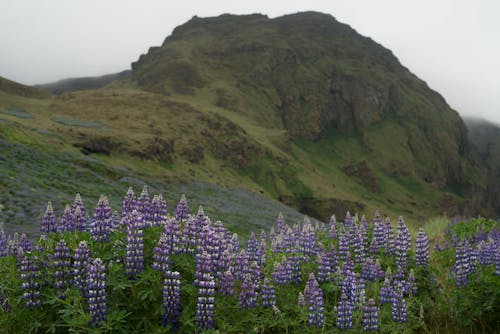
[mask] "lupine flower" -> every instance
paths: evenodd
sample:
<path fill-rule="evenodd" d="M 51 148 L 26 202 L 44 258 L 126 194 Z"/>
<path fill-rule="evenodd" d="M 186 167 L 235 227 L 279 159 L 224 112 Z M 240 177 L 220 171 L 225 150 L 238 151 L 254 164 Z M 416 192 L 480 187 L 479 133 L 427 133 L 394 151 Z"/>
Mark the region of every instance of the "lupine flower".
<path fill-rule="evenodd" d="M 289 260 L 289 264 L 291 269 L 291 283 L 298 284 L 302 283 L 301 263 L 301 257 L 296 253 L 294 254 L 293 254 Z"/>
<path fill-rule="evenodd" d="M 397 322 L 405 323 L 407 314 L 406 302 L 403 296 L 403 287 L 400 283 L 398 286 L 394 286 L 392 290 L 391 311 L 392 309 L 392 321 Z"/>
<path fill-rule="evenodd" d="M 203 281 L 206 277 L 205 273 L 206 274 L 211 274 L 212 272 L 212 261 L 211 256 L 208 252 L 204 251 L 202 253 L 198 253 L 196 256 L 196 268 L 194 276 L 195 277 L 194 284 L 195 286 L 200 287 L 200 284 L 204 284 Z"/>
<path fill-rule="evenodd" d="M 249 268 L 249 269 L 247 272 L 255 282 L 260 282 L 263 278 L 264 276 L 259 265 L 257 261 L 251 261 Z"/>
<path fill-rule="evenodd" d="M 166 272 L 169 268 L 169 259 L 171 252 L 170 245 L 168 237 L 165 233 L 162 233 L 159 240 L 157 245 L 153 251 L 153 261 L 152 268 L 159 270 Z"/>
<path fill-rule="evenodd" d="M 354 308 L 351 301 L 350 301 L 345 293 L 342 294 L 337 307 L 337 327 L 340 329 L 348 329 L 352 328 L 353 324 L 353 310 Z"/>
<path fill-rule="evenodd" d="M 380 300 L 380 304 L 382 305 L 388 303 L 390 303 L 392 300 L 392 294 L 391 296 L 392 290 L 391 283 L 389 278 L 387 277 L 386 277 L 382 286 L 380 289 L 380 295 L 379 293 Z"/>
<path fill-rule="evenodd" d="M 249 274 L 247 274 L 241 285 L 240 289 L 239 298 L 238 296 L 239 305 L 243 308 L 252 308 L 256 306 L 257 294 L 256 290 L 257 286 L 256 287 L 256 282 L 253 277 Z"/>
<path fill-rule="evenodd" d="M 415 295 L 418 293 L 418 288 L 415 280 L 414 271 L 415 270 L 411 269 L 407 280 L 404 288 L 405 294 L 410 295 L 408 294 Z"/>
<path fill-rule="evenodd" d="M 468 268 L 467 274 L 471 274 L 475 272 L 476 270 L 477 260 L 477 256 L 476 251 L 475 251 L 467 240 L 465 240 L 465 244 L 466 253 L 468 257 L 468 265 L 469 263 L 467 270 Z"/>
<path fill-rule="evenodd" d="M 265 307 L 272 307 L 276 305 L 276 302 L 275 291 L 274 287 L 270 282 L 268 278 L 265 278 L 263 283 L 261 292 L 262 306 Z"/>
<path fill-rule="evenodd" d="M 74 254 L 73 271 L 73 283 L 75 287 L 85 294 L 86 292 L 86 276 L 88 272 L 88 267 L 90 263 L 91 258 L 90 257 L 90 251 L 86 241 L 80 241 L 79 246 L 75 250 Z"/>
<path fill-rule="evenodd" d="M 49 201 L 44 215 L 43 216 L 41 222 L 41 233 L 46 233 L 44 234 L 56 232 L 57 228 L 57 219 L 52 206 L 52 203 Z"/>
<path fill-rule="evenodd" d="M 409 245 L 410 238 L 408 230 L 402 218 L 403 217 L 399 217 L 398 223 L 395 250 L 396 260 L 396 266 L 401 266 L 404 270 L 405 266 L 406 268 Z"/>
<path fill-rule="evenodd" d="M 175 219 L 179 221 L 183 221 L 189 218 L 189 209 L 187 201 L 185 196 L 184 193 L 181 197 L 181 198 L 176 207 L 175 214 Z"/>
<path fill-rule="evenodd" d="M 465 244 L 465 240 L 456 246 L 456 261 L 455 265 L 456 279 L 456 285 L 460 287 L 461 286 L 467 286 L 467 275 L 469 271 L 469 257 L 467 253 L 467 248 Z"/>
<path fill-rule="evenodd" d="M 349 252 L 345 262 L 342 265 L 341 271 L 343 275 L 346 275 L 347 272 L 354 272 L 354 263 L 350 257 L 350 253 Z"/>
<path fill-rule="evenodd" d="M 65 297 L 65 289 L 69 286 L 72 275 L 71 270 L 72 265 L 71 260 L 70 250 L 66 243 L 64 239 L 56 244 L 54 248 L 53 260 L 54 276 L 54 285 L 58 292 L 60 297 Z"/>
<path fill-rule="evenodd" d="M 379 308 L 375 303 L 374 299 L 369 299 L 368 303 L 364 306 L 363 318 L 362 323 L 364 332 L 365 331 L 376 331 L 378 330 Z"/>
<path fill-rule="evenodd" d="M 346 261 L 347 255 L 350 252 L 349 249 L 348 235 L 346 233 L 342 232 L 339 237 L 338 250 L 337 254 L 339 261 Z"/>
<path fill-rule="evenodd" d="M 286 277 L 284 277 L 283 273 L 283 271 L 284 273 L 282 264 L 276 261 L 275 260 L 273 267 L 273 271 L 271 274 L 275 283 L 278 284 L 286 284 L 287 282 Z"/>
<path fill-rule="evenodd" d="M 330 218 L 328 228 L 329 234 L 329 238 L 334 239 L 338 238 L 337 237 L 337 223 L 335 215 L 333 214 Z"/>
<path fill-rule="evenodd" d="M 93 327 L 102 321 L 106 321 L 107 317 L 107 303 L 106 280 L 106 270 L 101 258 L 97 258 L 90 264 L 87 276 L 87 290 L 89 309 L 91 317 L 90 326 Z"/>
<path fill-rule="evenodd" d="M 359 226 L 359 233 L 361 237 L 363 244 L 363 246 L 367 245 L 368 238 L 368 234 L 369 224 L 364 214 L 361 218 Z"/>
<path fill-rule="evenodd" d="M 377 259 L 375 263 L 375 267 L 376 277 L 378 279 L 384 279 L 385 275 L 385 274 L 382 268 L 380 261 L 380 259 Z"/>
<path fill-rule="evenodd" d="M 86 209 L 82 199 L 81 198 L 80 194 L 77 193 L 74 201 L 72 205 L 71 204 L 70 218 L 72 222 L 74 230 L 79 231 L 84 231 L 88 229 L 89 221 Z"/>
<path fill-rule="evenodd" d="M 7 237 L 3 229 L 1 227 L 0 230 L 0 257 L 4 257 L 7 256 Z"/>
<path fill-rule="evenodd" d="M 171 325 L 173 329 L 179 328 L 180 302 L 180 272 L 167 270 L 165 273 L 165 276 L 163 284 L 162 299 L 163 314 L 162 321 L 163 326 Z"/>
<path fill-rule="evenodd" d="M 378 209 L 375 213 L 375 216 L 373 220 L 373 233 L 372 240 L 370 246 L 370 253 L 374 254 L 378 253 L 380 249 L 384 248 L 386 244 L 387 240 L 386 239 L 387 235 L 385 231 L 385 226 Z"/>
<path fill-rule="evenodd" d="M 317 270 L 317 281 L 321 283 L 327 282 L 330 281 L 330 277 L 332 272 L 332 266 L 331 268 L 330 258 L 327 253 L 323 250 L 324 251 L 319 251 L 317 254 L 317 259 L 316 261 L 318 265 Z"/>
<path fill-rule="evenodd" d="M 214 313 L 215 297 L 214 299 L 215 291 L 215 282 L 212 274 L 204 273 L 199 281 L 198 287 L 198 295 L 196 309 L 196 320 L 197 326 L 200 331 L 205 330 L 209 330 L 213 329 L 213 321 Z"/>
<path fill-rule="evenodd" d="M 168 206 L 167 208 L 167 202 L 166 202 L 161 194 L 154 196 L 151 202 L 151 219 L 152 225 L 156 226 L 160 226 L 164 224 L 166 220 Z"/>
<path fill-rule="evenodd" d="M 24 253 L 27 253 L 32 251 L 32 247 L 31 242 L 28 238 L 25 233 L 22 233 L 20 237 L 19 236 L 18 247 L 22 249 Z"/>
<path fill-rule="evenodd" d="M 133 187 L 129 187 L 125 196 L 122 202 L 122 217 L 126 217 L 128 215 L 132 213 L 132 212 L 136 207 L 136 200 L 134 192 L 132 188 Z"/>
<path fill-rule="evenodd" d="M 134 210 L 130 215 L 127 224 L 126 250 L 125 265 L 127 275 L 133 277 L 142 272 L 144 265 L 144 246 L 143 233 L 144 223 L 143 218 L 140 213 Z"/>
<path fill-rule="evenodd" d="M 188 217 L 183 226 L 183 243 L 188 254 L 194 254 L 198 244 L 197 242 L 198 236 L 199 231 L 194 218 L 192 217 Z"/>
<path fill-rule="evenodd" d="M 366 303 L 366 284 L 364 280 L 364 279 L 358 277 L 360 275 L 358 274 L 357 274 L 358 280 L 357 278 L 356 285 L 354 290 L 355 294 L 353 300 L 357 309 Z"/>
<path fill-rule="evenodd" d="M 311 288 L 309 292 L 309 307 L 308 324 L 311 326 L 315 326 L 322 327 L 324 323 L 324 311 L 323 292 L 316 281 L 316 284 L 311 284 Z"/>
<path fill-rule="evenodd" d="M 38 259 L 36 256 L 32 256 L 24 255 L 20 262 L 20 271 L 21 287 L 24 292 L 22 297 L 25 302 L 25 306 L 28 308 L 34 307 L 38 307 L 42 305 L 40 298 L 40 284 L 38 280 L 40 279 L 40 273 L 39 268 L 37 263 Z"/>
<path fill-rule="evenodd" d="M 144 227 L 148 227 L 151 226 L 151 203 L 148 191 L 148 187 L 145 185 L 142 190 L 141 195 L 137 198 L 136 203 L 135 210 L 137 210 L 141 215 L 143 219 L 143 223 Z"/>
<path fill-rule="evenodd" d="M 394 282 L 392 283 L 396 286 L 398 283 L 402 283 L 404 287 L 405 283 L 405 274 L 403 268 L 399 266 L 396 271 L 396 272 L 393 277 Z"/>
<path fill-rule="evenodd" d="M 250 261 L 259 261 L 260 259 L 259 248 L 259 244 L 257 239 L 254 233 L 252 232 L 249 239 L 247 243 L 247 252 L 249 260 Z"/>
<path fill-rule="evenodd" d="M 221 295 L 225 296 L 230 295 L 234 295 L 235 281 L 234 275 L 233 274 L 231 270 L 227 270 L 221 275 L 220 280 L 220 286 L 219 290 L 221 294 Z"/>
<path fill-rule="evenodd" d="M 89 226 L 88 225 L 88 219 L 84 211 L 82 211 L 81 207 L 77 206 L 72 214 L 72 217 L 74 225 L 74 229 L 77 231 L 84 231 L 88 230 Z"/>
<path fill-rule="evenodd" d="M 365 262 L 362 268 L 361 277 L 366 280 L 374 282 L 377 278 L 377 273 L 375 265 L 372 258 L 368 257 Z"/>
<path fill-rule="evenodd" d="M 394 233 L 392 223 L 389 217 L 387 217 L 385 221 L 385 237 L 386 243 L 385 248 L 387 253 L 393 255 L 397 254 L 396 253 L 396 247 L 394 237 Z"/>
<path fill-rule="evenodd" d="M 344 219 L 344 227 L 348 228 L 350 229 L 353 225 L 353 220 L 352 216 L 351 216 L 349 211 L 348 210 Z"/>
<path fill-rule="evenodd" d="M 121 224 L 121 220 L 119 215 L 117 211 L 115 210 L 113 210 L 111 217 L 111 229 L 114 231 L 118 230 Z"/>
<path fill-rule="evenodd" d="M 258 253 L 260 257 L 260 258 L 258 261 L 260 264 L 265 265 L 266 261 L 267 240 L 267 237 L 265 232 L 262 228 L 260 235 L 259 246 Z"/>
<path fill-rule="evenodd" d="M 299 238 L 299 244 L 300 250 L 304 255 L 308 255 L 304 258 L 307 260 L 309 259 L 309 255 L 315 255 L 315 248 L 316 236 L 310 222 L 309 218 L 305 216 L 303 227 L 300 233 Z"/>
<path fill-rule="evenodd" d="M 283 214 L 280 212 L 278 215 L 276 223 L 276 227 L 275 230 L 277 234 L 283 234 L 286 232 L 287 228 Z"/>
<path fill-rule="evenodd" d="M 169 249 L 171 253 L 179 253 L 183 250 L 182 239 L 182 234 L 179 222 L 174 219 L 168 219 L 165 223 L 163 230 L 167 237 L 169 245 Z"/>
<path fill-rule="evenodd" d="M 74 224 L 73 217 L 71 211 L 70 205 L 66 205 L 63 213 L 56 227 L 57 232 L 63 232 L 74 231 Z"/>
<path fill-rule="evenodd" d="M 355 273 L 351 271 L 348 271 L 343 274 L 342 275 L 339 281 L 339 286 L 341 293 L 344 293 L 349 299 L 352 303 L 354 301 L 356 286 L 356 280 Z"/>
<path fill-rule="evenodd" d="M 235 278 L 239 280 L 243 280 L 245 277 L 245 273 L 246 275 L 249 265 L 249 261 L 248 256 L 245 250 L 244 249 L 239 252 L 239 253 L 235 255 L 234 264 L 234 270 Z"/>
<path fill-rule="evenodd" d="M 495 274 L 498 276 L 500 276 L 500 244 L 498 247 L 497 245 L 497 250 L 495 256 Z"/>
<path fill-rule="evenodd" d="M 416 243 L 416 261 L 417 265 L 425 267 L 428 265 L 429 259 L 429 241 L 427 237 L 423 228 L 420 228 L 417 236 Z"/>
<path fill-rule="evenodd" d="M 96 241 L 108 241 L 109 235 L 112 231 L 111 210 L 108 200 L 106 196 L 101 195 L 97 206 L 94 210 L 94 215 L 92 219 L 91 229 L 90 231 L 92 239 Z"/>
<path fill-rule="evenodd" d="M 352 241 L 352 245 L 354 253 L 354 260 L 356 264 L 360 264 L 364 263 L 366 255 L 365 253 L 365 249 L 363 239 L 363 237 L 360 230 L 356 229 Z"/>

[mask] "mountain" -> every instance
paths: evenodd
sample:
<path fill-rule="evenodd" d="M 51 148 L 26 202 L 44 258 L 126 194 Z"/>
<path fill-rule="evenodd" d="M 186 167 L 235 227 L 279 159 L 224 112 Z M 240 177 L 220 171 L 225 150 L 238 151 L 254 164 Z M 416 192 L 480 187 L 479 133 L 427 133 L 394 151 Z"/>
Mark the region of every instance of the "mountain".
<path fill-rule="evenodd" d="M 471 144 L 477 160 L 486 167 L 488 179 L 488 185 L 487 189 L 488 193 L 488 204 L 494 208 L 495 212 L 500 212 L 500 194 L 498 190 L 500 187 L 500 125 L 481 119 L 468 117 L 470 118 L 463 118 L 468 128 L 468 137 Z"/>
<path fill-rule="evenodd" d="M 411 222 L 419 224 L 430 216 L 461 214 L 499 214 L 488 200 L 487 166 L 480 160 L 469 142 L 466 125 L 440 95 L 404 67 L 390 51 L 329 15 L 313 12 L 304 12 L 271 19 L 259 14 L 238 16 L 226 14 L 209 18 L 193 18 L 173 31 L 160 47 L 153 47 L 132 64 L 130 73 L 97 89 L 70 91 L 44 99 L 0 93 L 0 135 L 7 141 L 35 147 L 51 154 L 66 153 L 84 160 L 90 158 L 105 166 L 100 172 L 125 168 L 129 176 L 171 184 L 189 184 L 193 181 L 219 185 L 228 189 L 245 189 L 279 201 L 315 218 L 327 220 L 333 212 L 342 218 L 347 210 L 370 212 L 380 209 L 384 215 L 394 216 L 403 215 Z M 21 110 L 32 117 L 22 117 L 14 110 Z"/>
<path fill-rule="evenodd" d="M 81 90 L 85 90 L 98 89 L 104 87 L 109 84 L 115 81 L 120 79 L 125 78 L 130 74 L 130 70 L 127 70 L 116 73 L 99 76 L 92 77 L 70 78 L 64 79 L 54 82 L 44 84 L 36 85 L 35 87 L 42 89 L 54 94 L 61 94 L 65 92 Z"/>
<path fill-rule="evenodd" d="M 21 84 L 7 79 L 0 76 L 0 91 L 1 93 L 30 98 L 37 98 L 42 99 L 50 97 L 50 94 L 44 91 L 37 88 Z"/>

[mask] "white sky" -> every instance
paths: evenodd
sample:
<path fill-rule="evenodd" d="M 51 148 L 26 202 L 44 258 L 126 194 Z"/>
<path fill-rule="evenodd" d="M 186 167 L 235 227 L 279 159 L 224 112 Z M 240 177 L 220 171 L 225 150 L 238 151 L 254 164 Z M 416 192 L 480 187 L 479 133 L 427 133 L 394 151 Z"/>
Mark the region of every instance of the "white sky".
<path fill-rule="evenodd" d="M 44 83 L 68 77 L 91 76 L 117 72 L 125 69 L 151 46 L 158 46 L 173 29 L 196 15 L 203 17 L 229 13 L 239 14 L 260 13 L 273 17 L 300 11 L 311 10 L 329 13 L 341 22 L 349 24 L 360 33 L 391 49 L 401 63 L 443 95 L 450 105 L 462 114 L 479 116 L 500 123 L 500 0 L 328 0 L 289 1 L 255 0 L 183 1 L 73 0 L 0 0 L 0 76 L 26 84 Z"/>

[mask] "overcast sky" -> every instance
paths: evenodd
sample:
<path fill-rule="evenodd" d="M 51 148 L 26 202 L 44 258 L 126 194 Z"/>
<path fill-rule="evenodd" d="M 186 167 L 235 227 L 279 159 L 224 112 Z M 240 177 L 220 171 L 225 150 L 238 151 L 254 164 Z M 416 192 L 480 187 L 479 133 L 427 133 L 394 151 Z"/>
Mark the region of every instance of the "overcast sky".
<path fill-rule="evenodd" d="M 0 0 L 0 76 L 26 84 L 44 83 L 68 77 L 90 76 L 116 72 L 130 68 L 130 63 L 151 46 L 158 46 L 173 29 L 196 15 L 203 17 L 229 13 L 239 14 L 260 13 L 273 17 L 308 10 L 320 11 L 333 15 L 337 20 L 350 25 L 360 33 L 373 39 L 391 50 L 406 67 L 443 95 L 450 105 L 461 114 L 480 116 L 500 123 L 500 0 L 348 0 L 342 1 L 332 0 L 282 1 L 262 0 L 174 1 L 80 0 Z"/>

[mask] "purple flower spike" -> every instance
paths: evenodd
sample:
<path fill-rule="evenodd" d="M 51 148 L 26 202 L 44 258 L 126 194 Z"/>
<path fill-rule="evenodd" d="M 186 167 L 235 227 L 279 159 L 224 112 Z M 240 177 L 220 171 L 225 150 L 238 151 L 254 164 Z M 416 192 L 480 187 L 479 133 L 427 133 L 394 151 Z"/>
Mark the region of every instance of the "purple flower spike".
<path fill-rule="evenodd" d="M 56 228 L 58 232 L 62 232 L 60 233 L 74 231 L 74 224 L 73 217 L 71 211 L 70 205 L 66 205 L 66 206 L 62 215 L 58 223 Z"/>
<path fill-rule="evenodd" d="M 375 303 L 374 299 L 369 299 L 368 303 L 365 305 L 363 314 L 363 318 L 362 323 L 364 332 L 365 331 L 376 331 L 378 330 L 379 308 Z"/>
<path fill-rule="evenodd" d="M 265 307 L 272 307 L 276 305 L 276 303 L 275 290 L 273 286 L 270 282 L 268 278 L 265 278 L 262 287 L 261 297 L 262 299 L 262 306 Z"/>
<path fill-rule="evenodd" d="M 396 266 L 405 269 L 406 267 L 409 247 L 410 245 L 410 237 L 408 229 L 405 224 L 401 216 L 398 221 L 396 241 L 395 247 L 396 262 Z"/>
<path fill-rule="evenodd" d="M 75 250 L 74 254 L 73 273 L 73 283 L 75 287 L 81 291 L 85 297 L 86 291 L 86 284 L 88 269 L 91 260 L 90 251 L 86 241 L 81 241 L 78 246 Z"/>
<path fill-rule="evenodd" d="M 348 329 L 352 328 L 353 324 L 353 313 L 354 307 L 351 301 L 350 301 L 345 293 L 343 293 L 339 301 L 337 308 L 337 327 L 340 329 Z"/>
<path fill-rule="evenodd" d="M 89 309 L 91 317 L 90 323 L 90 327 L 96 326 L 99 322 L 103 321 L 105 322 L 107 318 L 107 303 L 106 280 L 106 270 L 101 258 L 96 258 L 89 267 L 87 278 L 87 290 Z"/>
<path fill-rule="evenodd" d="M 96 241 L 109 241 L 109 236 L 112 230 L 111 209 L 108 200 L 106 196 L 101 195 L 97 206 L 94 210 L 94 215 L 92 219 L 91 229 L 90 231 L 92 239 Z"/>
<path fill-rule="evenodd" d="M 66 289 L 69 285 L 72 277 L 71 268 L 71 259 L 70 250 L 66 243 L 64 239 L 56 244 L 54 249 L 53 260 L 53 266 L 55 270 L 54 275 L 54 283 L 55 287 L 58 291 L 59 297 L 64 298 L 66 294 Z"/>
<path fill-rule="evenodd" d="M 74 202 L 71 207 L 71 218 L 74 230 L 79 231 L 84 231 L 88 230 L 89 226 L 89 219 L 87 216 L 87 212 L 84 204 L 81 198 L 80 194 L 77 193 Z"/>
<path fill-rule="evenodd" d="M 127 238 L 126 255 L 125 262 L 126 272 L 131 278 L 142 272 L 144 265 L 144 248 L 143 231 L 144 225 L 143 218 L 140 213 L 134 210 L 130 216 L 127 225 Z"/>
<path fill-rule="evenodd" d="M 127 192 L 122 202 L 122 217 L 126 217 L 127 215 L 132 213 L 132 212 L 136 207 L 136 200 L 134 192 L 132 188 L 133 187 L 129 187 Z"/>
<path fill-rule="evenodd" d="M 173 329 L 177 329 L 179 326 L 180 304 L 180 273 L 176 271 L 172 272 L 173 271 L 167 270 L 165 274 L 163 285 L 162 300 L 163 311 L 162 324 L 163 326 L 170 325 Z"/>
<path fill-rule="evenodd" d="M 416 243 L 416 261 L 417 265 L 424 267 L 428 267 L 429 257 L 429 241 L 427 237 L 423 228 L 420 228 L 417 236 Z"/>
<path fill-rule="evenodd" d="M 256 282 L 253 277 L 249 274 L 247 274 L 244 280 L 241 285 L 240 290 L 238 301 L 239 301 L 239 305 L 243 308 L 252 308 L 256 306 L 257 297 L 256 286 Z"/>
<path fill-rule="evenodd" d="M 40 285 L 39 281 L 40 277 L 40 273 L 38 263 L 38 259 L 36 256 L 32 256 L 24 255 L 20 261 L 20 265 L 19 272 L 20 270 L 21 287 L 24 292 L 22 297 L 25 302 L 26 308 L 39 307 L 43 304 L 40 299 Z"/>
<path fill-rule="evenodd" d="M 175 219 L 179 221 L 183 221 L 188 219 L 189 217 L 189 209 L 187 201 L 185 195 L 183 194 L 179 202 L 176 207 L 175 214 Z"/>
<path fill-rule="evenodd" d="M 44 215 L 43 216 L 41 222 L 41 233 L 46 234 L 56 232 L 57 228 L 57 219 L 52 206 L 52 203 L 49 201 Z"/>
<path fill-rule="evenodd" d="M 197 326 L 200 331 L 213 329 L 213 321 L 215 310 L 215 285 L 214 277 L 210 274 L 204 273 L 199 281 L 198 290 L 198 297 L 196 307 L 196 322 Z"/>

